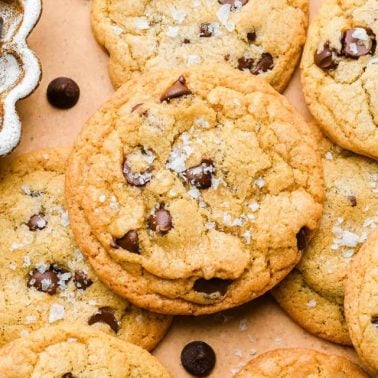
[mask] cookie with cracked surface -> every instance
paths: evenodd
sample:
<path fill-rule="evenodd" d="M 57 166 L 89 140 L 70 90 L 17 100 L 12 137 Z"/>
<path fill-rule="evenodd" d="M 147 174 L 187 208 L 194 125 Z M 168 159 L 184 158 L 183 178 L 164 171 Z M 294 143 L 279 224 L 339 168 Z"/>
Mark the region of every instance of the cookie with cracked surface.
<path fill-rule="evenodd" d="M 378 375 L 378 294 L 377 290 L 378 284 L 378 229 L 369 238 L 363 246 L 351 265 L 346 283 L 345 296 L 345 309 L 347 322 L 351 338 L 354 346 L 359 356 L 374 376 Z"/>
<path fill-rule="evenodd" d="M 0 349 L 0 376 L 10 378 L 28 378 L 37 377 L 52 378 L 99 377 L 125 378 L 132 377 L 169 378 L 170 375 L 157 359 L 142 348 L 89 327 L 75 323 L 71 325 L 65 324 L 43 328 L 21 338 L 14 340 Z"/>
<path fill-rule="evenodd" d="M 114 0 L 94 0 L 92 7 L 92 22 L 94 33 L 99 43 L 107 49 L 110 55 L 110 63 L 109 70 L 111 79 L 115 87 L 119 87 L 132 76 L 154 67 L 183 67 L 224 63 L 249 75 L 258 75 L 264 78 L 278 90 L 282 91 L 287 84 L 299 59 L 306 34 L 308 6 L 308 0 L 272 0 L 268 2 L 253 0 L 232 1 L 214 0 L 209 1 L 199 0 L 172 1 L 169 5 L 163 0 L 148 1 Z"/>
<path fill-rule="evenodd" d="M 327 0 L 322 6 L 318 14 L 310 26 L 301 64 L 303 89 L 306 100 L 313 115 L 318 121 L 324 132 L 336 143 L 348 150 L 377 159 L 378 155 L 378 51 L 376 47 L 378 32 L 378 0 L 343 1 L 333 0 Z"/>
<path fill-rule="evenodd" d="M 0 277 L 0 345 L 47 325 L 65 322 L 80 322 L 139 345 L 149 349 L 153 348 L 164 335 L 170 323 L 170 317 L 153 314 L 135 307 L 111 291 L 101 282 L 83 256 L 74 240 L 65 206 L 64 193 L 64 176 L 69 150 L 46 150 L 31 153 L 19 158 L 0 162 L 0 244 L 2 248 L 0 255 L 1 272 Z"/>
<path fill-rule="evenodd" d="M 343 357 L 334 355 L 329 355 L 315 350 L 295 348 L 289 348 L 287 349 L 280 349 L 274 350 L 264 353 L 253 359 L 234 377 L 237 378 L 274 378 L 278 377 L 283 378 L 303 377 L 324 378 L 329 378 L 333 377 L 338 378 L 368 378 L 368 376 L 358 365 Z"/>
<path fill-rule="evenodd" d="M 343 344 L 351 344 L 347 326 L 344 315 L 344 285 L 351 260 L 378 222 L 378 162 L 341 149 L 325 139 L 320 139 L 320 148 L 324 170 L 325 199 L 323 216 L 319 228 L 303 253 L 301 260 L 293 272 L 273 290 L 273 295 L 281 306 L 297 323 L 310 332 L 328 340 Z"/>
<path fill-rule="evenodd" d="M 206 314 L 237 306 L 264 293 L 285 277 L 297 262 L 306 239 L 317 226 L 322 210 L 322 193 L 321 164 L 314 139 L 308 126 L 283 97 L 262 80 L 223 66 L 212 66 L 187 69 L 169 69 L 152 71 L 125 84 L 89 121 L 76 142 L 67 171 L 66 192 L 73 229 L 80 246 L 101 278 L 114 290 L 134 303 L 157 312 L 181 314 Z"/>

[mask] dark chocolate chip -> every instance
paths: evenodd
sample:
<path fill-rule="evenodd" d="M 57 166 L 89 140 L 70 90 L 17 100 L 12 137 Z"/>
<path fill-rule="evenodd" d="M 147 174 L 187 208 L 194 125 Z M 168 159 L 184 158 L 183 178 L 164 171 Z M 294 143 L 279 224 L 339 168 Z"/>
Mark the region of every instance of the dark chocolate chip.
<path fill-rule="evenodd" d="M 357 200 L 355 196 L 351 195 L 347 197 L 349 202 L 350 202 L 351 206 L 354 207 L 357 205 Z"/>
<path fill-rule="evenodd" d="M 200 28 L 200 37 L 211 37 L 213 35 L 213 31 L 212 27 L 210 23 L 201 23 Z"/>
<path fill-rule="evenodd" d="M 120 325 L 114 314 L 114 310 L 110 307 L 100 307 L 88 320 L 88 325 L 92 325 L 99 322 L 107 324 L 115 333 L 117 333 L 119 329 Z"/>
<path fill-rule="evenodd" d="M 71 372 L 68 372 L 64 374 L 63 373 L 62 378 L 75 378 Z"/>
<path fill-rule="evenodd" d="M 263 53 L 261 57 L 256 66 L 252 71 L 252 74 L 257 75 L 267 71 L 273 68 L 273 58 L 271 54 L 269 53 Z"/>
<path fill-rule="evenodd" d="M 76 82 L 69 78 L 65 77 L 59 77 L 50 82 L 47 89 L 47 97 L 50 104 L 55 107 L 62 109 L 67 109 L 73 107 L 78 102 L 80 95 L 80 91 L 79 87 Z"/>
<path fill-rule="evenodd" d="M 247 38 L 249 42 L 254 42 L 256 38 L 256 34 L 255 31 L 252 31 L 247 33 Z"/>
<path fill-rule="evenodd" d="M 215 169 L 212 160 L 208 159 L 203 159 L 200 164 L 187 169 L 183 174 L 184 177 L 189 184 L 199 189 L 206 189 L 211 187 L 211 183 L 213 174 Z"/>
<path fill-rule="evenodd" d="M 371 324 L 375 326 L 376 327 L 378 327 L 378 315 L 373 315 L 371 318 Z"/>
<path fill-rule="evenodd" d="M 226 54 L 224 57 L 225 62 L 226 61 L 229 61 L 230 59 L 230 54 Z"/>
<path fill-rule="evenodd" d="M 135 253 L 139 253 L 139 239 L 137 231 L 133 230 L 130 230 L 121 238 L 115 240 L 115 244 L 120 247 L 128 251 Z"/>
<path fill-rule="evenodd" d="M 317 66 L 323 69 L 331 69 L 336 67 L 337 66 L 337 62 L 335 60 L 335 51 L 333 51 L 330 47 L 328 42 L 326 43 L 325 43 L 321 51 L 315 51 L 314 57 L 314 61 Z"/>
<path fill-rule="evenodd" d="M 248 3 L 249 0 L 218 0 L 219 3 L 223 5 L 225 4 L 229 4 L 233 7 L 237 6 L 236 5 L 236 2 L 239 1 L 240 1 L 241 5 L 243 6 Z"/>
<path fill-rule="evenodd" d="M 222 296 L 226 294 L 228 287 L 231 283 L 233 281 L 218 278 L 214 278 L 207 280 L 203 278 L 198 278 L 195 282 L 193 286 L 193 290 L 197 292 L 208 294 L 211 294 L 219 292 Z"/>
<path fill-rule="evenodd" d="M 172 228 L 173 226 L 172 222 L 172 218 L 170 212 L 162 207 L 161 206 L 154 214 L 149 217 L 148 221 L 148 225 L 151 230 L 165 234 L 169 232 Z"/>
<path fill-rule="evenodd" d="M 57 290 L 59 279 L 57 273 L 50 268 L 43 273 L 36 269 L 32 270 L 29 274 L 29 279 L 26 286 L 35 288 L 39 291 L 47 293 L 51 295 L 55 295 Z"/>
<path fill-rule="evenodd" d="M 209 375 L 213 369 L 215 365 L 216 361 L 216 356 L 214 351 L 212 347 L 206 343 L 201 341 L 193 341 L 186 345 L 183 349 L 181 353 L 181 362 L 186 371 L 195 376 L 200 377 L 204 377 Z"/>
<path fill-rule="evenodd" d="M 74 277 L 74 283 L 77 289 L 85 290 L 93 284 L 93 282 L 84 271 L 76 271 Z"/>
<path fill-rule="evenodd" d="M 146 171 L 138 173 L 133 172 L 130 166 L 128 165 L 127 158 L 126 158 L 123 165 L 123 175 L 127 181 L 130 185 L 138 187 L 142 187 L 146 185 L 151 179 L 152 177 L 151 172 L 151 168 Z"/>
<path fill-rule="evenodd" d="M 376 45 L 376 39 L 374 34 L 371 30 L 363 28 L 353 28 L 344 32 L 342 40 L 342 51 L 345 56 L 352 58 L 358 58 L 362 56 L 374 53 Z"/>
<path fill-rule="evenodd" d="M 238 59 L 238 68 L 239 70 L 243 70 L 247 69 L 250 70 L 252 68 L 254 60 L 251 58 L 242 57 Z"/>
<path fill-rule="evenodd" d="M 190 90 L 186 85 L 186 81 L 185 77 L 181 75 L 178 79 L 178 80 L 173 83 L 163 94 L 160 99 L 161 102 L 165 101 L 169 102 L 171 99 L 178 98 L 183 96 L 193 94 Z"/>
<path fill-rule="evenodd" d="M 303 251 L 307 246 L 307 229 L 306 227 L 302 227 L 299 231 L 296 236 L 297 242 L 297 247 L 299 251 Z"/>
<path fill-rule="evenodd" d="M 27 225 L 28 226 L 30 231 L 33 231 L 42 230 L 47 226 L 47 222 L 44 217 L 44 214 L 40 213 L 32 216 L 31 217 L 28 222 Z"/>
<path fill-rule="evenodd" d="M 185 44 L 190 44 L 191 43 L 190 39 L 186 38 L 183 40 L 184 45 Z"/>

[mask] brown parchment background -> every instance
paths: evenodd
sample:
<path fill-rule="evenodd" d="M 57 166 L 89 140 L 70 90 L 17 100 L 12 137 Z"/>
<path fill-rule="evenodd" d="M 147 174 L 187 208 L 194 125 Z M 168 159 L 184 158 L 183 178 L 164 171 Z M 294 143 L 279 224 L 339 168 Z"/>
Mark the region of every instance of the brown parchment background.
<path fill-rule="evenodd" d="M 30 44 L 41 60 L 43 71 L 42 81 L 38 89 L 28 98 L 18 103 L 18 107 L 23 125 L 23 137 L 21 143 L 10 158 L 25 152 L 45 147 L 70 146 L 84 123 L 114 91 L 107 75 L 107 55 L 95 41 L 91 33 L 89 20 L 90 0 L 44 0 L 43 14 L 39 23 L 29 38 Z M 180 352 L 186 343 L 193 340 L 203 340 L 212 345 L 217 355 L 217 365 L 210 377 L 232 377 L 231 370 L 240 367 L 254 355 L 279 347 L 306 347 L 350 357 L 356 361 L 356 356 L 351 348 L 342 347 L 322 340 L 309 334 L 294 323 L 283 313 L 268 294 L 261 298 L 242 307 L 223 314 L 219 314 L 201 318 L 177 317 L 167 336 L 154 353 L 175 377 L 190 377 L 180 365 Z M 72 109 L 65 111 L 53 109 L 46 101 L 46 89 L 49 82 L 57 76 L 69 76 L 80 84 L 81 94 L 79 103 Z M 306 119 L 310 119 L 301 91 L 298 71 L 284 94 Z M 312 17 L 318 8 L 321 0 L 310 0 Z"/>

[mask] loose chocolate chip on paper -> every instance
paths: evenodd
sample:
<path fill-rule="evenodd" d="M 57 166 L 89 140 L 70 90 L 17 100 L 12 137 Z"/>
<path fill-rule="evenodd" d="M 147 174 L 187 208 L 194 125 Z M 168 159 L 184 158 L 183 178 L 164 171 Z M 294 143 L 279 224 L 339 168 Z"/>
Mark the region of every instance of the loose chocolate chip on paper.
<path fill-rule="evenodd" d="M 299 251 L 303 251 L 307 246 L 307 229 L 306 227 L 302 227 L 299 231 L 296 236 L 297 242 L 297 247 Z"/>
<path fill-rule="evenodd" d="M 198 278 L 195 282 L 193 286 L 193 290 L 197 292 L 208 294 L 211 294 L 219 292 L 222 296 L 226 294 L 228 287 L 231 283 L 233 281 L 218 278 L 214 278 L 207 280 L 203 278 Z"/>
<path fill-rule="evenodd" d="M 33 231 L 42 230 L 47 226 L 47 222 L 44 217 L 44 214 L 40 213 L 39 214 L 35 214 L 32 216 L 30 218 L 27 224 L 28 227 L 30 231 Z"/>
<path fill-rule="evenodd" d="M 186 86 L 186 81 L 185 77 L 181 75 L 178 79 L 178 80 L 173 83 L 163 94 L 160 99 L 161 102 L 167 101 L 168 102 L 172 99 L 192 94 L 191 90 Z"/>
<path fill-rule="evenodd" d="M 73 107 L 78 102 L 80 95 L 80 89 L 76 82 L 70 78 L 64 77 L 59 77 L 50 82 L 47 89 L 47 97 L 50 104 L 55 107 L 62 109 L 67 109 Z"/>
<path fill-rule="evenodd" d="M 110 307 L 100 307 L 88 320 L 88 325 L 92 325 L 99 322 L 107 324 L 116 334 L 119 331 L 120 325 L 114 314 L 114 310 Z"/>
<path fill-rule="evenodd" d="M 153 231 L 159 232 L 164 235 L 165 234 L 169 232 L 172 228 L 173 227 L 171 215 L 169 211 L 162 207 L 155 212 L 155 213 L 150 216 L 148 220 L 148 224 L 149 228 Z"/>
<path fill-rule="evenodd" d="M 124 249 L 133 253 L 139 253 L 139 239 L 137 231 L 133 230 L 130 230 L 121 238 L 116 239 L 115 242 L 116 245 Z"/>
<path fill-rule="evenodd" d="M 214 351 L 212 347 L 208 344 L 204 342 L 200 341 L 193 341 L 186 345 L 183 349 L 181 353 L 181 360 L 182 364 L 186 371 L 193 375 L 197 377 L 204 377 L 209 375 L 213 369 L 215 365 L 216 361 L 216 356 Z"/>
<path fill-rule="evenodd" d="M 376 45 L 376 39 L 374 34 L 371 30 L 363 28 L 353 28 L 344 32 L 342 40 L 342 51 L 345 56 L 352 58 L 358 58 L 362 56 L 374 53 Z"/>
<path fill-rule="evenodd" d="M 252 71 L 252 74 L 257 75 L 267 71 L 273 68 L 274 63 L 273 62 L 273 58 L 271 54 L 267 53 L 263 53 L 261 57 L 256 66 Z"/>
<path fill-rule="evenodd" d="M 213 33 L 212 27 L 210 23 L 201 23 L 200 28 L 200 37 L 210 37 L 214 34 Z"/>
<path fill-rule="evenodd" d="M 241 70 L 250 70 L 252 68 L 254 60 L 251 58 L 242 57 L 238 59 L 238 69 Z"/>
<path fill-rule="evenodd" d="M 150 169 L 146 171 L 139 173 L 134 173 L 128 163 L 127 158 L 126 158 L 123 165 L 123 175 L 127 181 L 130 185 L 138 187 L 142 187 L 146 185 L 151 179 L 152 178 L 151 171 Z"/>
<path fill-rule="evenodd" d="M 74 283 L 77 289 L 84 290 L 85 290 L 90 287 L 93 283 L 93 282 L 84 271 L 76 271 L 74 277 Z"/>
<path fill-rule="evenodd" d="M 314 61 L 316 65 L 320 68 L 325 69 L 331 69 L 336 67 L 337 66 L 337 62 L 335 60 L 335 52 L 330 48 L 329 43 L 325 43 L 322 48 L 323 49 L 315 51 L 314 57 Z"/>
<path fill-rule="evenodd" d="M 184 177 L 189 184 L 199 189 L 206 189 L 211 187 L 212 179 L 213 174 L 215 170 L 214 165 L 212 160 L 208 159 L 203 159 L 200 164 L 187 169 L 183 174 Z"/>

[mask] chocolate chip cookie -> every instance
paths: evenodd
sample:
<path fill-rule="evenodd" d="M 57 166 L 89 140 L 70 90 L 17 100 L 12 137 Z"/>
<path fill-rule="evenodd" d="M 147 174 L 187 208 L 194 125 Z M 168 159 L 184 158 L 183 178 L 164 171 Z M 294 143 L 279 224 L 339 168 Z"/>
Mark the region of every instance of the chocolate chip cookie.
<path fill-rule="evenodd" d="M 314 350 L 294 348 L 288 349 L 278 349 L 264 353 L 249 362 L 234 378 L 274 378 L 278 377 L 283 378 L 301 377 L 324 378 L 336 377 L 339 378 L 368 378 L 368 376 L 358 365 L 343 357 L 334 355 L 329 355 Z"/>
<path fill-rule="evenodd" d="M 246 76 L 259 75 L 265 79 L 281 92 L 285 88 L 298 61 L 305 39 L 307 23 L 308 4 L 307 0 L 272 0 L 265 2 L 254 0 L 193 0 L 173 1 L 168 4 L 162 0 L 147 2 L 140 0 L 94 0 L 92 8 L 92 22 L 94 33 L 99 43 L 107 49 L 110 55 L 110 76 L 114 85 L 118 87 L 129 79 L 132 75 L 153 67 L 187 67 L 197 65 L 207 65 L 222 62 L 245 73 Z"/>
<path fill-rule="evenodd" d="M 156 378 L 169 378 L 170 375 L 157 359 L 142 348 L 81 324 L 61 324 L 61 325 L 43 328 L 28 335 L 13 341 L 0 349 L 0 376 L 8 378 L 30 378 L 34 377 L 53 378 L 104 377 L 121 378 L 137 377 Z"/>
<path fill-rule="evenodd" d="M 303 88 L 306 100 L 312 113 L 319 123 L 323 130 L 334 142 L 347 149 L 374 158 L 378 159 L 378 52 L 376 48 L 378 32 L 378 0 L 361 0 L 350 2 L 331 0 L 326 0 L 315 19 L 310 26 L 301 64 Z"/>
<path fill-rule="evenodd" d="M 153 314 L 133 306 L 117 295 L 113 293 L 101 282 L 85 259 L 74 241 L 64 200 L 64 173 L 67 161 L 68 151 L 62 150 L 47 150 L 29 154 L 9 162 L 1 161 L 0 166 L 0 243 L 1 247 L 0 260 L 1 271 L 0 278 L 0 345 L 45 326 L 63 323 L 78 322 L 83 325 L 87 324 L 122 339 L 132 342 L 149 349 L 153 348 L 164 335 L 170 323 L 170 317 Z"/>
<path fill-rule="evenodd" d="M 253 76 L 247 76 L 227 66 L 212 66 L 186 69 L 159 69 L 130 80 L 90 119 L 76 143 L 68 166 L 66 192 L 72 226 L 78 243 L 101 278 L 114 290 L 134 303 L 157 312 L 181 314 L 200 314 L 211 313 L 242 304 L 264 293 L 285 277 L 297 262 L 307 239 L 317 226 L 322 210 L 322 180 L 321 164 L 314 139 L 308 126 L 283 97 L 262 80 Z"/>
<path fill-rule="evenodd" d="M 344 296 L 344 285 L 350 263 L 362 244 L 378 223 L 378 163 L 373 160 L 359 156 L 344 150 L 323 139 L 320 143 L 324 172 L 325 194 L 324 212 L 319 228 L 303 254 L 301 261 L 292 273 L 279 285 L 273 291 L 273 295 L 282 307 L 293 319 L 310 332 L 331 341 L 344 344 L 351 344 L 344 316 L 343 300 Z"/>
<path fill-rule="evenodd" d="M 345 296 L 345 306 L 347 323 L 353 344 L 359 356 L 375 377 L 378 373 L 378 294 L 377 290 L 378 284 L 378 230 L 369 237 L 368 241 L 364 244 L 359 253 L 354 260 L 351 266 L 346 283 Z"/>

